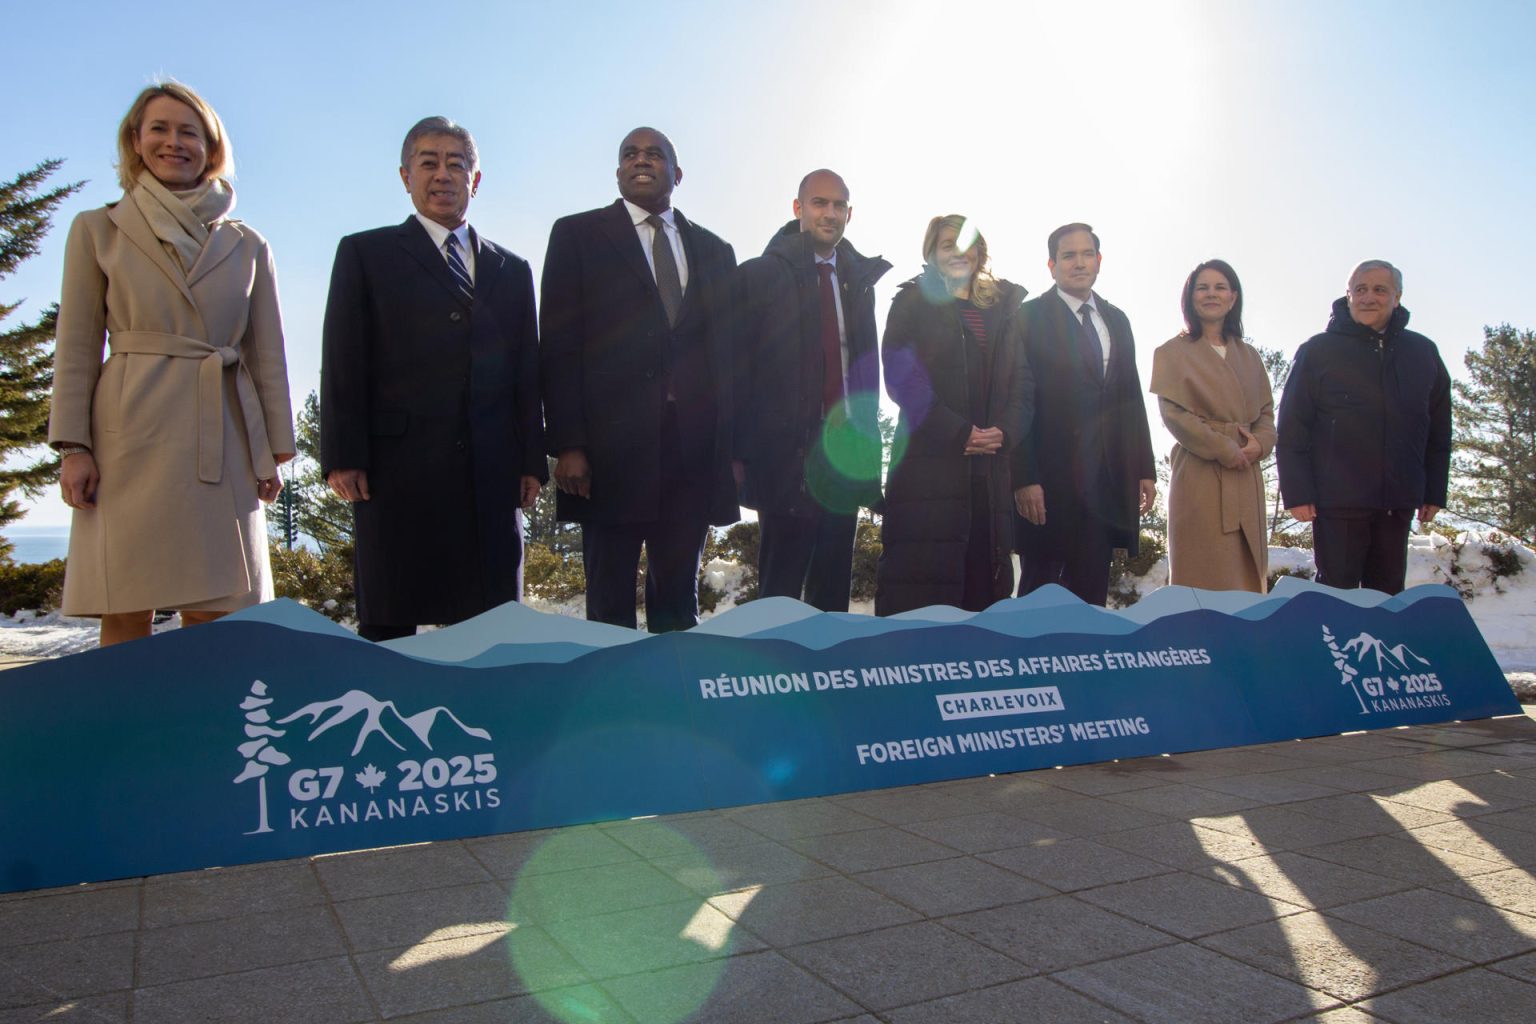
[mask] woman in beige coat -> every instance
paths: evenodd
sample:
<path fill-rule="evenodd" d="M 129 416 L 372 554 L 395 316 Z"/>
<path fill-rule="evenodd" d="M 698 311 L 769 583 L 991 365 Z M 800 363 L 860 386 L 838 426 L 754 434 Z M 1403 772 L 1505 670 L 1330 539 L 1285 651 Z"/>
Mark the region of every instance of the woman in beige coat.
<path fill-rule="evenodd" d="M 273 596 L 262 502 L 274 499 L 281 486 L 275 467 L 295 452 L 282 334 L 271 254 L 262 236 L 231 218 L 230 149 L 217 114 L 191 88 L 169 81 L 142 91 L 119 128 L 119 177 L 125 193 L 121 201 L 77 216 L 68 239 L 58 322 L 50 442 L 62 455 L 61 485 L 65 502 L 74 509 L 63 598 L 65 614 L 100 616 L 102 646 L 149 634 L 154 609 L 180 609 L 184 625 L 208 621 Z"/>
<path fill-rule="evenodd" d="M 1261 461 L 1271 453 L 1276 439 L 1270 383 L 1260 355 L 1243 340 L 1241 288 L 1233 267 L 1221 260 L 1209 260 L 1196 267 L 1184 284 L 1182 307 L 1187 330 L 1155 350 L 1150 390 L 1159 396 L 1162 419 L 1177 443 L 1172 450 L 1169 516 L 1170 583 L 1210 590 L 1244 590 L 1259 593 L 1267 591 L 1268 532 L 1265 527 Z"/>

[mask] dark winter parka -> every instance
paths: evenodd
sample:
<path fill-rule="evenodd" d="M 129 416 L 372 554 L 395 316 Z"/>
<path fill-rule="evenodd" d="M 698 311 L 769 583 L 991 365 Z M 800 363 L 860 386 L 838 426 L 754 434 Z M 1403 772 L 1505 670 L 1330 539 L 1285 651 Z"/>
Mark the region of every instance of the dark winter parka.
<path fill-rule="evenodd" d="M 985 347 L 989 364 L 985 376 L 969 365 L 970 344 L 959 311 L 938 276 L 931 271 L 902 284 L 889 312 L 882 350 L 887 391 L 901 409 L 887 484 L 875 613 L 887 615 L 935 604 L 961 606 L 965 587 L 966 552 L 971 526 L 972 471 L 977 459 L 985 460 L 991 531 L 992 596 L 995 600 L 1009 597 L 1013 583 L 1011 552 L 1013 506 L 1007 453 L 1018 443 L 1032 418 L 1034 384 L 1019 340 L 1017 312 L 1026 294 L 1024 288 L 1003 280 L 993 322 L 1000 325 Z M 973 426 L 1002 428 L 1006 439 L 1001 453 L 993 456 L 965 456 L 964 448 Z M 972 402 L 971 386 L 984 376 L 989 381 L 983 404 Z M 985 411 L 979 422 L 973 420 L 972 409 L 980 406 Z"/>
<path fill-rule="evenodd" d="M 874 286 L 892 265 L 881 257 L 864 257 L 844 238 L 836 248 L 836 271 L 846 335 L 848 400 L 843 408 L 823 414 L 824 357 L 821 336 L 821 292 L 811 235 L 801 232 L 798 221 L 791 221 L 772 238 L 763 255 L 742 264 L 737 271 L 740 324 L 737 332 L 734 437 L 734 457 L 745 464 L 740 503 L 761 512 L 809 517 L 818 507 L 845 514 L 880 502 L 879 371 Z"/>
<path fill-rule="evenodd" d="M 1311 503 L 1321 509 L 1416 509 L 1425 504 L 1442 507 L 1446 504 L 1452 429 L 1450 378 L 1433 341 L 1406 328 L 1410 313 L 1399 305 L 1383 333 L 1353 321 L 1346 296 L 1336 300 L 1325 332 L 1306 341 L 1297 352 L 1280 402 L 1277 451 L 1281 493 L 1287 509 Z"/>

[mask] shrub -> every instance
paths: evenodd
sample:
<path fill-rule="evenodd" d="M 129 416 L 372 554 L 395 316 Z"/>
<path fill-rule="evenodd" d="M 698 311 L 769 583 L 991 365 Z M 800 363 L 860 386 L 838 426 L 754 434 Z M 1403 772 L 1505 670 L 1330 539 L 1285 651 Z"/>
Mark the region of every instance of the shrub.
<path fill-rule="evenodd" d="M 529 542 L 524 546 L 524 589 L 527 594 L 552 602 L 564 602 L 585 593 L 585 581 L 583 565 L 578 555 L 563 558 L 543 543 Z"/>
<path fill-rule="evenodd" d="M 1269 573 L 1267 590 L 1272 590 L 1280 578 L 1288 576 L 1304 579 L 1313 579 L 1316 571 L 1305 568 L 1300 568 L 1294 571 L 1288 568 L 1279 568 Z"/>
<path fill-rule="evenodd" d="M 22 609 L 48 611 L 57 608 L 60 604 L 65 566 L 65 559 L 55 559 L 47 562 L 20 564 L 0 563 L 0 611 L 9 616 Z"/>
<path fill-rule="evenodd" d="M 1116 549 L 1110 565 L 1108 589 L 1111 607 L 1123 608 L 1135 604 L 1139 597 L 1134 584 L 1134 580 L 1146 575 L 1166 553 L 1166 543 L 1162 534 L 1141 531 L 1138 554 L 1129 557 L 1124 549 Z"/>
<path fill-rule="evenodd" d="M 353 587 L 353 550 L 350 544 L 334 546 L 321 553 L 302 548 L 289 549 L 273 542 L 269 548 L 276 596 L 290 598 L 336 621 L 353 620 L 356 615 L 356 602 Z"/>
<path fill-rule="evenodd" d="M 883 550 L 880 527 L 867 512 L 862 512 L 857 526 L 853 552 L 851 598 L 856 601 L 873 600 L 876 591 L 878 563 Z"/>
<path fill-rule="evenodd" d="M 760 583 L 758 572 L 760 541 L 760 527 L 757 521 L 744 521 L 733 524 L 716 541 L 712 533 L 710 541 L 706 546 L 705 564 L 713 556 L 736 563 L 742 570 L 742 581 L 736 597 L 738 605 L 758 598 Z M 709 551 L 710 543 L 715 545 L 713 553 Z"/>

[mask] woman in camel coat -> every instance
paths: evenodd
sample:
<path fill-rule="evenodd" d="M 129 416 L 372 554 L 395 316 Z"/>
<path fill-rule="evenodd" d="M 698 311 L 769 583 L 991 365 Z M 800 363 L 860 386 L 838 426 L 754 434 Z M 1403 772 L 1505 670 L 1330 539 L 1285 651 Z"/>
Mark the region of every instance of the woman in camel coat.
<path fill-rule="evenodd" d="M 1261 462 L 1272 451 L 1276 438 L 1271 387 L 1260 355 L 1243 340 L 1241 290 L 1235 270 L 1222 260 L 1209 260 L 1196 267 L 1185 282 L 1182 305 L 1187 330 L 1155 350 L 1150 390 L 1159 396 L 1162 419 L 1177 443 L 1172 450 L 1169 516 L 1170 583 L 1210 590 L 1244 590 L 1263 594 L 1267 589 L 1268 532 L 1265 525 Z"/>
<path fill-rule="evenodd" d="M 228 216 L 235 197 L 224 177 L 230 170 L 230 149 L 216 113 L 191 88 L 170 82 L 144 89 L 119 127 L 119 176 L 126 195 L 119 202 L 77 216 L 68 239 L 57 332 L 50 442 L 62 455 L 61 485 L 65 502 L 74 509 L 63 599 L 64 614 L 101 616 L 103 646 L 148 634 L 154 609 L 181 610 L 183 624 L 202 622 L 272 597 L 263 502 L 273 500 L 281 486 L 275 467 L 295 452 L 281 324 L 271 254 L 262 236 Z"/>

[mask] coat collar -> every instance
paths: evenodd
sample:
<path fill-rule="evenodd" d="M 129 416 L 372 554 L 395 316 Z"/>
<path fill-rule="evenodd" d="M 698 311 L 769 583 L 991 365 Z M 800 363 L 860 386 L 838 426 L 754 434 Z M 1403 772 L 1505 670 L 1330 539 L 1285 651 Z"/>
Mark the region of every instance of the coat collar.
<path fill-rule="evenodd" d="M 241 231 L 229 221 L 221 221 L 214 225 L 199 257 L 187 275 L 188 286 L 194 285 L 221 263 L 239 246 L 241 239 Z"/>
<path fill-rule="evenodd" d="M 472 305 L 460 289 L 448 268 L 445 260 L 434 244 L 430 236 L 412 214 L 397 229 L 397 237 L 404 248 L 423 269 L 460 304 L 468 308 Z M 478 266 L 477 262 L 477 295 L 478 291 Z M 480 251 L 477 247 L 477 260 Z"/>
<path fill-rule="evenodd" d="M 146 255 L 154 265 L 160 269 L 191 305 L 197 306 L 186 276 L 174 263 L 132 199 L 126 198 L 109 208 L 108 217 L 129 240 Z"/>
<path fill-rule="evenodd" d="M 638 276 L 654 297 L 659 309 L 661 301 L 650 266 L 639 240 L 635 224 L 623 200 L 619 199 L 603 210 L 602 225 L 604 231 L 618 250 L 630 271 Z M 682 322 L 696 305 L 696 293 L 700 290 L 693 286 L 699 281 L 700 259 L 691 226 L 680 210 L 673 208 L 673 219 L 683 245 L 689 272 L 689 286 L 685 288 L 678 323 Z"/>

